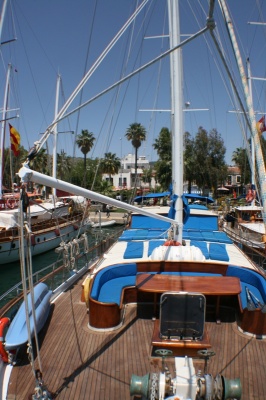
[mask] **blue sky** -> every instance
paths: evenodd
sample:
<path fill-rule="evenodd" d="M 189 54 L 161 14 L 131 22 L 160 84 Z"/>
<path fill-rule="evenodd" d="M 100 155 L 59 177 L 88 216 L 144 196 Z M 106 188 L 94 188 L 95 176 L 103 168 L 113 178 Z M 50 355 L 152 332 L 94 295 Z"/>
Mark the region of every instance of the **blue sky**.
<path fill-rule="evenodd" d="M 11 63 L 13 67 L 9 107 L 18 107 L 20 117 L 11 121 L 20 133 L 23 146 L 29 149 L 54 118 L 56 76 L 61 73 L 64 98 L 68 98 L 84 75 L 132 13 L 139 1 L 127 0 L 34 0 L 12 0 L 8 6 L 2 34 L 2 41 L 17 36 L 17 41 L 1 47 L 1 93 L 4 93 L 5 79 L 7 64 Z M 170 127 L 170 113 L 165 111 L 151 113 L 143 110 L 150 109 L 168 110 L 170 106 L 169 75 L 169 61 L 164 59 L 127 83 L 103 96 L 82 110 L 79 115 L 74 115 L 60 123 L 58 127 L 59 132 L 75 131 L 79 134 L 83 128 L 93 132 L 97 140 L 89 157 L 101 157 L 110 150 L 119 157 L 134 151 L 125 137 L 126 130 L 132 122 L 141 122 L 147 129 L 147 141 L 142 146 L 138 154 L 147 156 L 152 161 L 158 157 L 151 146 L 163 126 Z M 244 145 L 236 114 L 229 112 L 234 109 L 223 82 L 229 82 L 219 60 L 215 62 L 217 55 L 208 34 L 188 44 L 183 50 L 184 90 L 184 102 L 190 102 L 190 109 L 207 107 L 210 111 L 185 112 L 184 129 L 194 136 L 200 125 L 208 131 L 215 127 L 221 135 L 227 149 L 226 160 L 230 165 L 232 153 L 236 148 Z M 135 23 L 113 49 L 87 83 L 82 94 L 82 103 L 118 80 L 122 74 L 127 74 L 168 48 L 168 39 L 157 39 L 141 40 L 141 35 L 150 36 L 166 34 L 168 29 L 164 0 L 150 1 Z M 266 2 L 261 0 L 227 0 L 244 62 L 249 56 L 253 76 L 266 78 L 266 27 L 250 25 L 250 21 L 264 21 L 266 17 Z M 208 1 L 180 0 L 181 33 L 190 34 L 205 26 Z M 218 2 L 216 2 L 214 15 L 217 25 L 217 30 L 228 58 L 233 63 L 232 53 L 227 39 Z M 253 86 L 254 109 L 265 112 L 266 83 L 254 81 Z M 58 152 L 63 150 L 70 155 L 83 156 L 77 148 L 74 152 L 74 136 L 70 133 L 59 133 Z M 78 96 L 70 110 L 81 102 Z M 222 78 L 217 69 L 217 64 L 222 69 Z M 240 80 L 234 68 L 236 82 Z M 60 94 L 60 108 L 64 101 Z M 49 152 L 53 150 L 49 139 Z M 210 44 L 211 52 L 206 46 Z"/>

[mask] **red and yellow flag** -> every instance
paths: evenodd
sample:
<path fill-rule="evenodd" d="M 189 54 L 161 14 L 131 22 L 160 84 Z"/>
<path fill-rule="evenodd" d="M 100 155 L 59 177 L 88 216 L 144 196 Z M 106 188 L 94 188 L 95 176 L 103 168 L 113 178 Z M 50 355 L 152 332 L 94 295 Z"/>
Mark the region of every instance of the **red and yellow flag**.
<path fill-rule="evenodd" d="M 10 133 L 10 137 L 11 149 L 16 157 L 19 155 L 20 136 L 20 134 L 19 133 L 10 123 L 9 125 Z"/>
<path fill-rule="evenodd" d="M 266 131 L 265 118 L 265 116 L 264 116 L 256 123 L 258 124 L 256 124 L 259 135 L 260 135 L 264 132 Z"/>

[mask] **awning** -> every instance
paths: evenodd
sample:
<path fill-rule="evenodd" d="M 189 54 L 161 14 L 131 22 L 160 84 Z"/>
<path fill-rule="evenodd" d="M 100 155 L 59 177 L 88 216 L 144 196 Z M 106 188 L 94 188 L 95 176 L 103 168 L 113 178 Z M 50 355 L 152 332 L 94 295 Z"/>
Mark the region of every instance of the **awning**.
<path fill-rule="evenodd" d="M 138 196 L 134 198 L 134 202 L 142 202 L 140 201 L 144 200 L 152 198 L 159 198 L 166 197 L 170 195 L 170 192 L 163 192 L 161 193 L 152 193 L 146 194 L 142 196 Z"/>
<path fill-rule="evenodd" d="M 163 192 L 161 193 L 150 193 L 143 196 L 138 196 L 134 198 L 134 202 L 140 202 L 143 200 L 149 199 L 152 198 L 159 198 L 171 196 L 169 195 L 172 193 L 168 192 Z M 211 198 L 206 196 L 202 196 L 197 194 L 189 193 L 185 193 L 184 196 L 188 199 L 193 199 L 194 201 L 198 200 L 199 201 L 210 203 L 214 203 L 214 200 Z"/>

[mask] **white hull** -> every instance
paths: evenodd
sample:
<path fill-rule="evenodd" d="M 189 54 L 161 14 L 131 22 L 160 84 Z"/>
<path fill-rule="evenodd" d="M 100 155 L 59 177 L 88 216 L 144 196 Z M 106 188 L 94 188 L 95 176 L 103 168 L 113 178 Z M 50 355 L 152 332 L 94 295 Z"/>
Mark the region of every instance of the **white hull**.
<path fill-rule="evenodd" d="M 116 224 L 116 221 L 114 220 L 110 220 L 108 221 L 107 221 L 99 223 L 100 222 L 96 223 L 93 223 L 92 226 L 93 228 L 97 228 L 100 227 L 98 228 L 104 227 L 102 228 L 112 226 Z"/>
<path fill-rule="evenodd" d="M 239 244 L 252 248 L 261 250 L 265 250 L 265 225 L 262 219 L 262 207 L 254 206 L 240 206 L 234 208 L 231 213 L 231 220 L 227 220 L 228 214 L 225 218 L 223 229 L 228 235 L 230 238 Z"/>
<path fill-rule="evenodd" d="M 72 222 L 65 223 L 63 227 L 61 224 L 60 230 L 60 234 L 58 229 L 55 224 L 49 229 L 44 229 L 36 232 L 32 235 L 31 242 L 31 250 L 32 256 L 35 256 L 44 253 L 57 247 L 63 242 L 67 242 L 76 237 L 78 233 L 83 233 L 87 229 L 89 225 L 88 221 L 84 221 L 83 225 L 80 220 L 77 219 Z M 20 257 L 19 242 L 19 237 L 10 237 L 5 239 L 3 237 L 0 241 L 0 265 L 9 263 L 19 261 Z"/>

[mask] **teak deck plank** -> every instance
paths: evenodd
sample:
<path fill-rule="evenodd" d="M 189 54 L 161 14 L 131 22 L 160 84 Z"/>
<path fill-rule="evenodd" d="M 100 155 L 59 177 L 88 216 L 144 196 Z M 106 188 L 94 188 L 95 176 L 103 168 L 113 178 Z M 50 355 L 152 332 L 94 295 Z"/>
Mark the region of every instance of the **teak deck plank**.
<path fill-rule="evenodd" d="M 125 320 L 123 326 L 116 330 L 105 332 L 94 332 L 88 328 L 88 316 L 85 304 L 80 302 L 82 280 L 57 299 L 50 319 L 48 328 L 40 335 L 41 343 L 40 348 L 44 383 L 50 391 L 56 394 L 55 399 L 73 400 L 94 399 L 116 400 L 117 398 L 130 399 L 129 387 L 132 374 L 141 376 L 151 372 L 160 372 L 161 358 L 151 357 L 151 345 L 154 323 L 152 319 L 153 305 L 137 306 L 133 304 L 126 306 Z M 208 372 L 214 376 L 220 374 L 229 379 L 241 378 L 242 387 L 242 400 L 264 400 L 266 391 L 266 340 L 261 340 L 245 335 L 237 330 L 236 322 L 225 322 L 222 318 L 222 323 L 206 322 L 212 349 L 217 354 L 208 361 Z M 28 361 L 25 356 L 21 362 L 13 368 L 9 387 L 8 400 L 25 400 L 34 392 L 35 380 Z M 168 358 L 166 362 L 174 379 L 173 358 Z M 195 359 L 196 372 L 199 367 L 204 374 L 204 364 Z"/>

